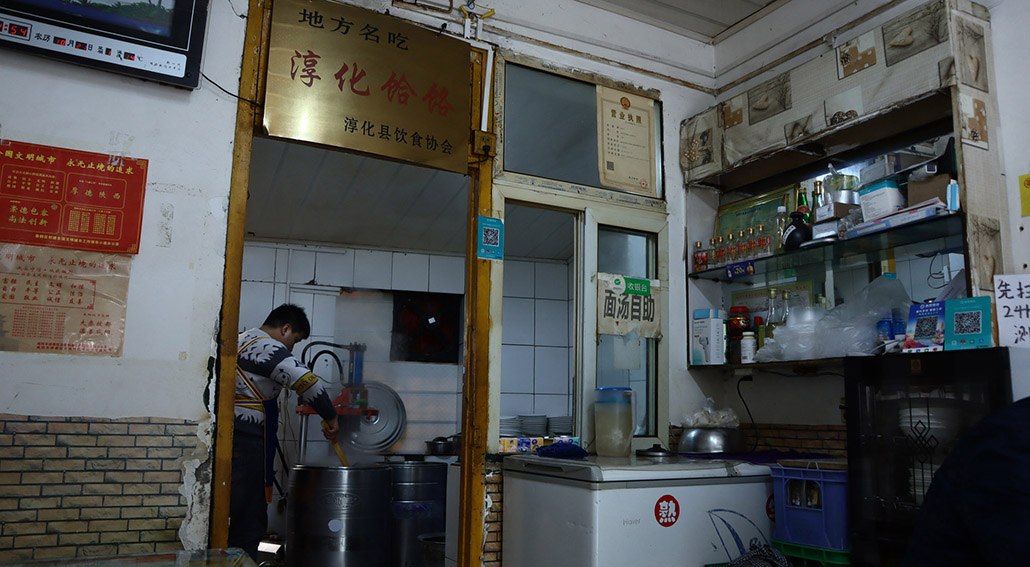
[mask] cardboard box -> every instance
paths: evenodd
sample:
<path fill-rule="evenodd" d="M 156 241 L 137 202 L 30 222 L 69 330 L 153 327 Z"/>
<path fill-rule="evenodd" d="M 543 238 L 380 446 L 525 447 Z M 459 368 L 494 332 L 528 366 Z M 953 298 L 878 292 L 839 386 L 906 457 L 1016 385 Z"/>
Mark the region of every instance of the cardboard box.
<path fill-rule="evenodd" d="M 872 221 L 890 215 L 904 207 L 904 201 L 897 184 L 892 180 L 884 180 L 865 187 L 859 191 L 859 195 L 864 221 Z"/>
<path fill-rule="evenodd" d="M 840 219 L 833 218 L 827 221 L 817 223 L 812 225 L 812 240 L 816 240 L 822 238 L 832 236 L 839 237 L 839 225 Z"/>
<path fill-rule="evenodd" d="M 725 310 L 699 309 L 694 312 L 692 324 L 690 352 L 690 365 L 726 364 L 726 342 L 724 322 L 727 317 Z"/>
<path fill-rule="evenodd" d="M 894 152 L 879 157 L 870 165 L 860 170 L 859 176 L 861 184 L 866 184 L 872 182 L 934 158 L 934 156 L 905 152 Z"/>
<path fill-rule="evenodd" d="M 850 211 L 859 206 L 846 203 L 831 203 L 815 209 L 815 222 L 819 223 L 831 219 L 838 219 L 847 217 Z"/>
<path fill-rule="evenodd" d="M 913 203 L 918 203 L 929 200 L 934 198 L 938 198 L 947 205 L 948 210 L 958 210 L 957 183 L 952 187 L 952 181 L 948 175 L 935 175 L 923 181 L 909 181 L 908 186 L 908 202 Z"/>

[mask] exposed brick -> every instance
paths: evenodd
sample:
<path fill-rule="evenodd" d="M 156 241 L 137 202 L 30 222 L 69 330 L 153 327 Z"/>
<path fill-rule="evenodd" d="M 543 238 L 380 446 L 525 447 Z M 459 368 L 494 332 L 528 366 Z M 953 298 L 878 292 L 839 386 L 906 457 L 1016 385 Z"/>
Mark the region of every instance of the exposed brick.
<path fill-rule="evenodd" d="M 79 446 L 96 446 L 96 437 L 88 435 L 58 434 L 55 441 L 56 445 L 72 447 Z"/>
<path fill-rule="evenodd" d="M 108 456 L 112 458 L 139 459 L 143 459 L 148 457 L 148 449 L 145 447 L 134 447 L 112 447 L 108 449 Z"/>
<path fill-rule="evenodd" d="M 44 461 L 43 469 L 46 471 L 58 471 L 85 470 L 85 459 L 49 459 Z"/>
<path fill-rule="evenodd" d="M 104 480 L 109 483 L 122 483 L 126 484 L 131 483 L 140 483 L 143 479 L 143 473 L 134 471 L 112 471 L 103 473 Z"/>
<path fill-rule="evenodd" d="M 144 436 L 143 435 L 135 437 L 135 445 L 139 447 L 171 447 L 173 444 L 173 438 L 165 436 Z"/>
<path fill-rule="evenodd" d="M 63 497 L 63 505 L 66 507 L 70 507 L 89 508 L 102 506 L 103 498 L 104 497 L 91 495 L 89 496 L 67 496 Z"/>
<path fill-rule="evenodd" d="M 20 472 L 4 472 L 0 474 L 0 486 L 5 485 L 20 484 L 21 474 Z"/>
<path fill-rule="evenodd" d="M 165 435 L 166 431 L 165 430 L 166 426 L 162 424 L 133 424 L 128 426 L 128 433 L 131 435 Z"/>
<path fill-rule="evenodd" d="M 89 433 L 91 434 L 103 436 L 104 435 L 125 435 L 128 431 L 128 425 L 124 423 L 89 423 Z"/>
<path fill-rule="evenodd" d="M 162 470 L 162 461 L 154 459 L 126 459 L 126 469 L 136 471 L 147 471 Z"/>
<path fill-rule="evenodd" d="M 33 553 L 33 559 L 40 560 L 49 559 L 74 558 L 76 555 L 76 547 L 72 546 L 62 546 L 60 547 L 50 547 L 36 548 Z"/>
<path fill-rule="evenodd" d="M 496 552 L 501 551 L 501 544 L 496 542 L 488 542 L 483 545 L 483 552 Z"/>
<path fill-rule="evenodd" d="M 88 432 L 88 424 L 82 423 L 57 423 L 51 422 L 47 424 L 47 433 L 64 434 L 84 434 Z"/>
<path fill-rule="evenodd" d="M 180 474 L 176 472 L 159 472 L 149 471 L 144 473 L 144 477 L 143 482 L 152 483 L 158 482 L 163 483 L 178 483 L 181 479 Z"/>
<path fill-rule="evenodd" d="M 126 520 L 119 519 L 115 520 L 90 520 L 88 530 L 92 532 L 97 531 L 97 532 L 108 531 L 125 531 L 128 524 Z"/>
<path fill-rule="evenodd" d="M 18 459 L 23 458 L 25 451 L 25 447 L 15 446 L 4 446 L 0 448 L 0 459 Z"/>
<path fill-rule="evenodd" d="M 142 501 L 144 506 L 175 506 L 179 504 L 179 500 L 178 496 L 163 495 L 151 496 L 142 496 Z"/>
<path fill-rule="evenodd" d="M 87 531 L 88 525 L 87 521 L 76 520 L 72 521 L 62 521 L 50 522 L 46 524 L 46 533 L 75 533 Z"/>
<path fill-rule="evenodd" d="M 172 435 L 191 435 L 196 436 L 198 426 L 191 424 L 174 425 L 170 424 L 165 426 L 165 433 Z"/>
<path fill-rule="evenodd" d="M 10 549 L 13 545 L 13 536 L 0 536 L 0 550 Z"/>
<path fill-rule="evenodd" d="M 81 514 L 81 518 L 87 520 L 118 519 L 120 516 L 120 508 L 108 508 L 92 507 L 82 509 Z"/>
<path fill-rule="evenodd" d="M 38 516 L 38 512 L 35 510 L 4 510 L 0 512 L 0 523 L 12 522 L 35 521 L 38 519 L 43 522 L 45 519 Z"/>
<path fill-rule="evenodd" d="M 82 483 L 94 483 L 103 482 L 105 473 L 92 471 L 78 471 L 74 472 L 65 472 L 65 482 Z"/>
<path fill-rule="evenodd" d="M 115 447 L 131 447 L 135 445 L 136 438 L 131 436 L 119 435 L 101 435 L 96 437 L 96 446 Z"/>
<path fill-rule="evenodd" d="M 142 531 L 140 535 L 140 540 L 144 542 L 169 541 L 174 541 L 177 537 L 177 532 L 174 530 L 169 530 L 152 530 Z"/>
<path fill-rule="evenodd" d="M 59 534 L 59 543 L 62 545 L 77 545 L 75 546 L 94 544 L 100 543 L 100 534 L 86 532 L 88 533 L 69 533 Z"/>
<path fill-rule="evenodd" d="M 179 490 L 182 485 L 178 482 L 173 483 L 161 483 L 161 494 L 180 494 Z"/>
<path fill-rule="evenodd" d="M 139 531 L 127 531 L 125 532 L 105 532 L 100 534 L 100 543 L 134 543 L 139 541 Z"/>
<path fill-rule="evenodd" d="M 178 436 L 174 437 L 172 445 L 176 447 L 183 447 L 192 448 L 196 447 L 199 439 L 195 436 Z"/>
<path fill-rule="evenodd" d="M 16 535 L 14 539 L 14 547 L 48 547 L 57 545 L 58 539 L 58 534 L 34 534 L 32 535 Z"/>
<path fill-rule="evenodd" d="M 67 447 L 55 446 L 29 446 L 24 448 L 24 458 L 61 459 L 66 459 L 68 450 Z"/>
<path fill-rule="evenodd" d="M 56 497 L 40 497 L 38 498 L 23 498 L 19 500 L 21 510 L 22 509 L 32 509 L 55 508 L 59 506 L 62 498 Z"/>
<path fill-rule="evenodd" d="M 147 494 L 159 494 L 161 485 L 157 484 L 128 484 L 124 486 L 124 494 L 138 494 L 142 495 Z"/>
<path fill-rule="evenodd" d="M 148 458 L 159 459 L 180 459 L 183 455 L 183 449 L 174 447 L 170 448 L 152 447 L 146 449 Z"/>
<path fill-rule="evenodd" d="M 23 561 L 32 559 L 32 548 L 22 549 L 12 549 L 13 545 L 13 537 L 12 539 L 12 543 L 5 547 L 8 549 L 0 548 L 0 561 L 7 562 Z"/>
<path fill-rule="evenodd" d="M 161 465 L 161 469 L 167 471 L 180 471 L 182 467 L 178 461 L 172 460 L 164 460 L 160 461 Z"/>
<path fill-rule="evenodd" d="M 36 459 L 5 460 L 0 460 L 0 471 L 35 471 L 42 470 L 42 460 Z"/>
<path fill-rule="evenodd" d="M 28 481 L 38 484 L 52 484 L 64 482 L 64 472 L 39 472 L 28 475 L 28 478 L 23 478 L 23 482 Z"/>
<path fill-rule="evenodd" d="M 95 459 L 97 460 L 92 460 L 87 463 L 87 470 L 124 470 L 126 461 L 118 459 Z"/>
<path fill-rule="evenodd" d="M 18 497 L 33 496 L 38 496 L 42 493 L 39 485 L 14 485 L 12 486 L 5 486 L 3 489 L 6 496 Z"/>
<path fill-rule="evenodd" d="M 120 496 L 104 496 L 104 507 L 113 506 L 120 507 L 135 506 L 139 506 L 143 498 L 142 496 L 134 495 L 125 496 L 124 494 Z"/>
<path fill-rule="evenodd" d="M 129 507 L 121 508 L 120 518 L 128 519 L 154 518 L 158 517 L 159 508 L 151 506 L 151 507 L 138 506 L 134 507 Z"/>
<path fill-rule="evenodd" d="M 182 551 L 183 547 L 181 543 L 177 539 L 176 541 L 166 542 L 155 542 L 155 552 L 167 552 Z"/>
<path fill-rule="evenodd" d="M 28 433 L 26 434 L 14 434 L 13 445 L 30 446 L 34 446 L 47 445 L 51 446 L 55 444 L 56 435 L 41 433 L 43 434 Z"/>
<path fill-rule="evenodd" d="M 118 553 L 121 555 L 132 554 L 149 553 L 154 551 L 154 543 L 130 543 L 126 544 L 118 544 Z"/>
<path fill-rule="evenodd" d="M 122 485 L 114 483 L 103 483 L 101 484 L 86 484 L 83 488 L 83 494 L 88 495 L 120 495 L 122 492 Z"/>
<path fill-rule="evenodd" d="M 186 512 L 186 506 L 169 506 L 167 507 L 159 507 L 159 514 L 161 517 L 172 518 L 181 517 L 185 516 Z"/>
<path fill-rule="evenodd" d="M 79 555 L 85 557 L 93 557 L 111 555 L 115 555 L 118 551 L 117 545 L 113 544 L 103 544 L 99 545 L 79 546 Z"/>
<path fill-rule="evenodd" d="M 83 489 L 82 485 L 74 484 L 54 484 L 42 486 L 41 495 L 46 496 L 74 496 L 81 495 Z"/>
<path fill-rule="evenodd" d="M 165 527 L 165 519 L 133 519 L 128 521 L 128 529 L 133 530 L 159 530 Z"/>
<path fill-rule="evenodd" d="M 80 458 L 91 459 L 106 458 L 108 455 L 108 448 L 104 447 L 88 447 L 84 446 L 80 447 L 68 447 L 68 458 Z"/>
<path fill-rule="evenodd" d="M 47 423 L 19 422 L 5 422 L 4 432 L 13 433 L 46 433 L 47 429 Z"/>
<path fill-rule="evenodd" d="M 23 416 L 23 419 L 30 421 L 40 421 L 51 422 L 55 421 L 60 422 L 64 422 L 69 420 L 69 418 L 63 417 L 37 416 Z"/>
<path fill-rule="evenodd" d="M 170 517 L 166 519 L 166 528 L 171 529 L 178 530 L 182 523 L 184 518 L 181 515 L 176 517 Z M 183 514 L 186 512 L 183 510 Z"/>
<path fill-rule="evenodd" d="M 38 510 L 38 521 L 44 521 L 67 520 L 78 520 L 80 515 L 80 510 L 76 508 L 61 508 L 57 509 Z"/>
<path fill-rule="evenodd" d="M 0 510 L 17 510 L 19 505 L 19 500 L 16 498 L 0 498 Z"/>

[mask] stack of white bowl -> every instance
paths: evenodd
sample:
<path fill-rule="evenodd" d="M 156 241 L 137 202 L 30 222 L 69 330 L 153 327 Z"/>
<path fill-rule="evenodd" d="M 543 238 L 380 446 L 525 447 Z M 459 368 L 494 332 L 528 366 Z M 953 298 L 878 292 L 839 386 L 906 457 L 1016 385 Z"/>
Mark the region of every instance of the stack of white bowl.
<path fill-rule="evenodd" d="M 547 416 L 543 414 L 520 414 L 519 418 L 521 422 L 522 432 L 528 437 L 544 437 L 547 433 Z"/>
<path fill-rule="evenodd" d="M 932 405 L 899 409 L 899 422 L 905 435 L 917 440 L 921 439 L 928 442 L 931 436 L 936 439 L 936 445 L 942 445 L 949 442 L 955 438 L 959 429 L 961 416 L 958 408 Z"/>
<path fill-rule="evenodd" d="M 503 416 L 500 418 L 499 433 L 501 437 L 520 437 L 522 429 L 521 422 L 519 416 Z"/>
<path fill-rule="evenodd" d="M 556 416 L 554 417 L 548 417 L 547 426 L 547 431 L 548 435 L 567 435 L 573 433 L 573 425 L 572 416 Z"/>
<path fill-rule="evenodd" d="M 924 497 L 931 484 L 934 475 L 941 465 L 926 463 L 918 463 L 909 469 L 909 487 L 917 505 L 921 505 Z"/>

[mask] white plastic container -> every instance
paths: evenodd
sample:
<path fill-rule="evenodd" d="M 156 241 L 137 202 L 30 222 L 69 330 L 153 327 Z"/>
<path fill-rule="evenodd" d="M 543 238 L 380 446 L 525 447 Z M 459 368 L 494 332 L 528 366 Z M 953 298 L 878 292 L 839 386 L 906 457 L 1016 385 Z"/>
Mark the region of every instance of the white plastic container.
<path fill-rule="evenodd" d="M 743 333 L 741 341 L 741 363 L 745 364 L 754 363 L 755 359 L 754 358 L 757 344 L 754 332 L 747 331 Z"/>
<path fill-rule="evenodd" d="M 595 389 L 594 415 L 595 437 L 595 451 L 598 456 L 607 457 L 629 457 L 631 450 L 634 431 L 634 394 L 631 389 L 619 387 L 600 387 Z"/>

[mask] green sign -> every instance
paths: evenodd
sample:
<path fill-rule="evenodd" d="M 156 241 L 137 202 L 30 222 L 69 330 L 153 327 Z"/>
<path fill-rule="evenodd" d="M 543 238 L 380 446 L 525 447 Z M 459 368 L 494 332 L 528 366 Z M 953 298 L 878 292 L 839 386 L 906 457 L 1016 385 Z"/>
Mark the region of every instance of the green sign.
<path fill-rule="evenodd" d="M 630 278 L 626 277 L 625 282 L 626 288 L 624 294 L 633 294 L 645 296 L 650 296 L 650 280 L 646 279 L 640 279 Z"/>

